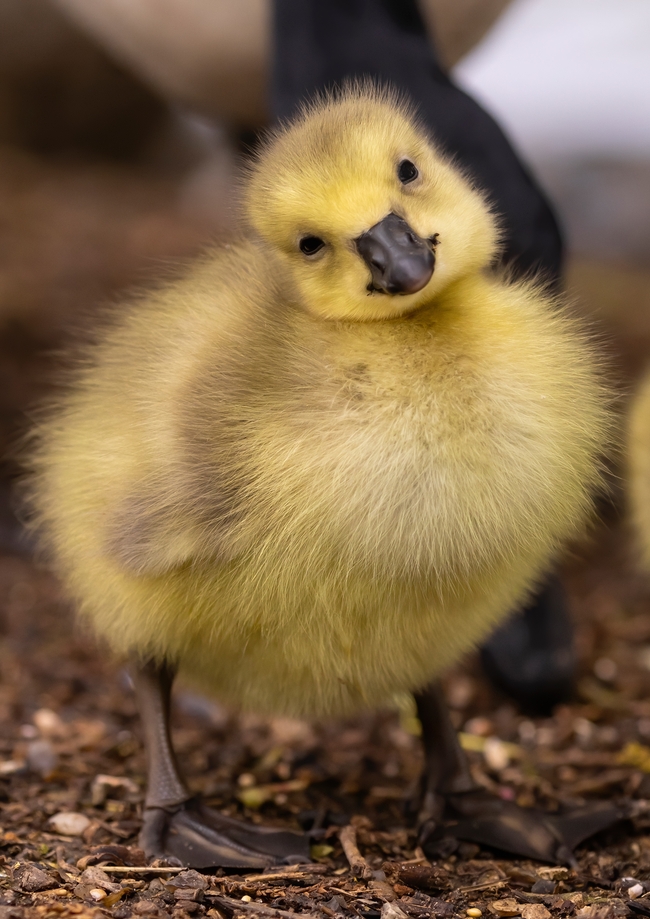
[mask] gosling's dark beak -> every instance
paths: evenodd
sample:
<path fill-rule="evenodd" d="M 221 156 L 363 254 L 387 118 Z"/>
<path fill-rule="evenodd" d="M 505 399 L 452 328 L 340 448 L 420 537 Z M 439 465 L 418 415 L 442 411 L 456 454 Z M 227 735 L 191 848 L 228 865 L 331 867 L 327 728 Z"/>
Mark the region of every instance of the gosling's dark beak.
<path fill-rule="evenodd" d="M 357 250 L 371 271 L 372 281 L 367 289 L 392 294 L 412 294 L 420 290 L 429 282 L 434 269 L 435 257 L 431 243 L 417 235 L 403 218 L 391 213 L 355 240 Z"/>

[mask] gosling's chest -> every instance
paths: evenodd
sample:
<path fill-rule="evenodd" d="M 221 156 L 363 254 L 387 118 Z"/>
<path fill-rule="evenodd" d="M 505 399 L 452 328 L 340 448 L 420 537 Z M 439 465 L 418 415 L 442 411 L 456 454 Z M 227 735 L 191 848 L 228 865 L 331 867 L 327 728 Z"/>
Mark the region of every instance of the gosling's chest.
<path fill-rule="evenodd" d="M 296 378 L 305 380 L 311 372 L 310 385 L 291 385 L 289 398 L 260 412 L 251 449 L 250 521 L 258 539 L 283 547 L 284 557 L 308 555 L 310 565 L 342 564 L 377 567 L 393 578 L 414 566 L 428 571 L 436 559 L 451 561 L 443 545 L 447 541 L 453 555 L 463 551 L 454 535 L 463 516 L 466 520 L 478 492 L 468 494 L 467 478 L 488 476 L 495 465 L 493 434 L 495 415 L 485 403 L 485 390 L 466 355 L 434 347 L 430 337 L 402 335 L 381 343 L 368 336 L 353 348 L 324 348 L 309 368 L 302 366 Z"/>

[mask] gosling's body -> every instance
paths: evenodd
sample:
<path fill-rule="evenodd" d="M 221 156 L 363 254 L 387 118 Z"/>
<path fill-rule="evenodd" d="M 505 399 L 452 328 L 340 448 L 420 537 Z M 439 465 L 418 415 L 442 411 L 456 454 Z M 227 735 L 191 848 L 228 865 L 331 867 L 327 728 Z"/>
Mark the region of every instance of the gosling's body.
<path fill-rule="evenodd" d="M 378 322 L 332 320 L 306 311 L 287 268 L 263 242 L 247 240 L 211 254 L 174 285 L 132 306 L 98 346 L 55 420 L 42 427 L 37 501 L 61 577 L 97 630 L 121 653 L 177 661 L 188 676 L 226 701 L 258 710 L 298 714 L 336 714 L 383 702 L 398 690 L 416 690 L 483 636 L 525 593 L 563 542 L 585 522 L 605 424 L 597 375 L 579 332 L 536 288 L 474 272 L 455 281 L 415 312 Z"/>
<path fill-rule="evenodd" d="M 533 284 L 514 284 L 489 272 L 497 240 L 494 218 L 480 194 L 437 152 L 405 106 L 388 93 L 355 86 L 334 100 L 323 100 L 276 134 L 251 172 L 246 200 L 250 232 L 232 246 L 209 253 L 173 284 L 125 308 L 121 318 L 100 336 L 67 395 L 40 427 L 32 488 L 36 515 L 61 578 L 99 634 L 130 661 L 144 726 L 149 766 L 141 844 L 149 857 L 173 857 L 192 866 L 257 867 L 308 856 L 307 840 L 297 834 L 243 826 L 195 801 L 179 773 L 169 733 L 169 694 L 176 669 L 228 702 L 260 711 L 305 715 L 335 715 L 382 703 L 399 690 L 414 690 L 424 733 L 425 765 L 418 816 L 421 842 L 442 819 L 447 803 L 454 806 L 456 831 L 529 856 L 565 859 L 572 843 L 562 828 L 516 809 L 497 814 L 491 801 L 482 824 L 469 770 L 433 678 L 520 601 L 557 552 L 585 523 L 608 429 L 607 398 L 588 347 L 570 319 Z M 590 817 L 582 835 L 595 831 Z"/>

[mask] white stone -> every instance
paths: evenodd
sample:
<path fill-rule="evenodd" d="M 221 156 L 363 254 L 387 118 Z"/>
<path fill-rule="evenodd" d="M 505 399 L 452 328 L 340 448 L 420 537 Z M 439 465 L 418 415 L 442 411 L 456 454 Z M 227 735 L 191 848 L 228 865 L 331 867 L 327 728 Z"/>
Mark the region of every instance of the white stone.
<path fill-rule="evenodd" d="M 50 818 L 49 822 L 55 832 L 67 836 L 80 836 L 90 825 L 91 821 L 83 814 L 76 812 L 60 812 Z"/>

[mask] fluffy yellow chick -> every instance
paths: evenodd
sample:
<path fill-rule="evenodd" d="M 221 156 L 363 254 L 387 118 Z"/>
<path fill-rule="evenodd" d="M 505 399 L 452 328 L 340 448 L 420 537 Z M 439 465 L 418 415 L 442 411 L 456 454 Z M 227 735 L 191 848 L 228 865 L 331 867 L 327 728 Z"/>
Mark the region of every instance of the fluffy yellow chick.
<path fill-rule="evenodd" d="M 482 195 L 437 150 L 406 106 L 389 93 L 358 86 L 316 104 L 271 137 L 250 172 L 245 198 L 249 230 L 239 239 L 200 258 L 181 278 L 125 306 L 115 324 L 101 333 L 67 393 L 39 427 L 33 484 L 34 507 L 57 572 L 82 613 L 118 654 L 175 668 L 225 702 L 256 711 L 303 716 L 339 715 L 385 702 L 397 692 L 418 690 L 480 639 L 521 600 L 563 545 L 585 526 L 609 428 L 607 398 L 592 352 L 574 321 L 533 282 L 513 283 L 489 270 L 499 240 L 494 218 Z"/>

